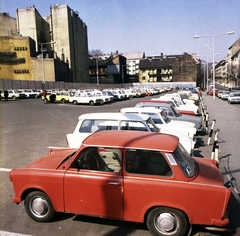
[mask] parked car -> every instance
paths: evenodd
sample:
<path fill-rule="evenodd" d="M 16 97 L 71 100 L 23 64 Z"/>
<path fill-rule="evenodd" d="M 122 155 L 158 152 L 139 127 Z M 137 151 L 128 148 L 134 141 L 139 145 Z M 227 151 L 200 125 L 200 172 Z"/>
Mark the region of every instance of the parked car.
<path fill-rule="evenodd" d="M 50 94 L 47 94 L 46 98 L 46 102 L 58 102 L 65 103 L 69 102 L 70 97 L 75 95 L 74 94 L 73 92 L 65 91 L 56 91 Z M 42 95 L 42 100 L 44 100 L 44 98 Z"/>
<path fill-rule="evenodd" d="M 172 120 L 166 116 L 166 115 L 163 110 L 157 108 L 143 107 L 129 107 L 125 108 L 122 108 L 119 112 L 126 113 L 144 114 L 151 117 L 157 127 L 163 132 L 165 131 L 163 130 L 169 130 L 181 133 L 187 136 L 192 140 L 194 139 L 194 134 L 195 136 L 196 132 L 195 124 L 191 122 Z"/>
<path fill-rule="evenodd" d="M 11 99 L 22 99 L 27 98 L 26 94 L 21 92 L 22 91 L 16 90 L 8 90 L 8 98 Z"/>
<path fill-rule="evenodd" d="M 118 95 L 117 94 L 113 94 L 112 91 L 108 90 L 104 90 L 103 89 L 102 94 L 105 95 L 112 97 L 111 101 L 112 100 L 114 101 L 118 100 Z"/>
<path fill-rule="evenodd" d="M 103 102 L 104 103 L 109 103 L 113 101 L 113 99 L 114 101 L 113 96 L 111 96 L 105 93 L 101 93 L 103 92 L 97 90 L 97 91 L 88 92 L 87 94 L 91 96 L 94 96 L 100 98 Z"/>
<path fill-rule="evenodd" d="M 196 101 L 192 99 L 188 99 L 188 98 L 187 94 L 181 93 L 170 93 L 162 95 L 165 97 L 168 97 L 176 99 L 180 99 L 182 100 L 184 104 L 194 104 L 195 106 L 196 102 Z"/>
<path fill-rule="evenodd" d="M 190 105 L 182 104 L 180 101 L 178 102 L 174 99 L 168 97 L 164 98 L 163 97 L 165 96 L 163 96 L 159 98 L 154 98 L 150 100 L 146 100 L 146 102 L 152 102 L 167 103 L 171 103 L 181 114 L 192 115 L 194 116 L 199 115 L 200 111 L 199 112 L 199 107 L 194 104 Z"/>
<path fill-rule="evenodd" d="M 166 236 L 186 235 L 190 224 L 224 228 L 229 222 L 227 212 L 231 196 L 231 189 L 224 186 L 221 173 L 217 166 L 216 161 L 205 158 L 192 158 L 180 145 L 177 137 L 170 135 L 137 131 L 104 131 L 95 133 L 85 139 L 79 149 L 58 149 L 49 151 L 47 155 L 35 161 L 24 168 L 18 168 L 11 170 L 9 177 L 13 185 L 14 193 L 12 201 L 18 204 L 24 202 L 24 206 L 27 213 L 33 220 L 40 222 L 47 222 L 52 220 L 56 212 L 62 212 L 108 218 L 125 221 L 145 223 L 152 235 Z"/>
<path fill-rule="evenodd" d="M 239 91 L 237 92 L 232 92 L 229 94 L 228 101 L 229 104 L 236 103 L 240 103 L 240 92 Z"/>
<path fill-rule="evenodd" d="M 157 132 L 171 134 L 176 136 L 179 138 L 180 142 L 190 154 L 194 147 L 195 143 L 188 135 L 188 133 L 184 132 L 178 132 L 172 129 L 164 127 L 158 128 L 153 121 L 149 115 L 143 114 L 134 114 L 126 113 L 126 114 L 118 112 L 114 113 L 104 112 L 106 113 L 89 113 L 79 116 L 78 122 L 75 129 L 73 133 L 66 135 L 68 146 L 70 148 L 78 148 L 81 144 L 84 139 L 88 136 L 95 132 L 106 130 L 135 130 L 153 132 Z"/>
<path fill-rule="evenodd" d="M 150 107 L 162 109 L 167 116 L 172 120 L 178 120 L 190 122 L 194 123 L 197 130 L 197 131 L 201 131 L 203 129 L 202 122 L 201 118 L 197 116 L 193 116 L 181 114 L 172 104 L 162 103 L 144 102 L 140 101 L 142 102 L 136 104 L 136 107 Z"/>
<path fill-rule="evenodd" d="M 94 96 L 90 94 L 83 92 L 78 92 L 74 94 L 75 95 L 69 98 L 69 102 L 73 104 L 73 105 L 82 104 L 94 105 L 97 104 L 104 104 L 104 101 L 99 97 Z"/>
<path fill-rule="evenodd" d="M 23 90 L 19 90 L 20 92 L 25 94 L 27 98 L 38 98 L 38 93 L 33 91 L 34 90 L 29 89 L 25 89 Z"/>
<path fill-rule="evenodd" d="M 221 95 L 221 99 L 224 100 L 228 100 L 229 94 L 230 96 L 231 91 L 223 91 Z"/>
<path fill-rule="evenodd" d="M 219 89 L 213 88 L 211 88 L 208 93 L 209 95 L 213 95 L 218 96 L 218 93 Z"/>

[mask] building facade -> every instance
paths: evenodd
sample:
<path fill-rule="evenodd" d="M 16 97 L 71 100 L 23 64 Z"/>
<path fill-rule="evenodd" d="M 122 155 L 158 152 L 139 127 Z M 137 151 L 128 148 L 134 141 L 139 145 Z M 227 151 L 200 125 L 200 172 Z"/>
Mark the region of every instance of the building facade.
<path fill-rule="evenodd" d="M 196 61 L 190 54 L 185 53 L 182 55 L 163 55 L 148 57 L 144 59 L 140 60 L 139 69 L 139 82 L 143 83 L 150 82 L 194 82 L 198 83 L 198 79 L 200 71 L 200 65 L 199 61 Z"/>
<path fill-rule="evenodd" d="M 12 36 L 0 36 L 0 71 L 1 73 L 0 77 L 4 79 L 27 80 L 33 80 L 34 76 L 34 73 L 32 69 L 32 65 L 31 58 L 36 56 L 35 43 L 30 37 Z"/>
<path fill-rule="evenodd" d="M 47 19 L 51 27 L 51 33 L 52 41 L 55 41 L 54 49 L 60 59 L 69 64 L 69 68 L 71 69 L 73 76 L 73 82 L 89 82 L 88 66 L 88 44 L 87 27 L 85 23 L 79 18 L 78 12 L 72 10 L 66 5 L 55 4 L 54 6 L 50 7 L 51 14 Z"/>
<path fill-rule="evenodd" d="M 139 80 L 139 66 L 140 60 L 145 58 L 145 54 L 144 52 L 140 52 L 138 53 L 124 53 L 123 56 L 127 59 L 126 72 L 128 76 L 129 81 L 132 82 L 138 82 Z"/>
<path fill-rule="evenodd" d="M 20 79 L 25 78 L 25 80 L 48 81 L 83 82 L 89 82 L 88 65 L 88 50 L 87 27 L 83 21 L 79 17 L 77 12 L 75 12 L 66 5 L 61 5 L 57 4 L 50 8 L 50 15 L 43 19 L 35 7 L 29 7 L 25 9 L 17 9 L 16 12 L 17 19 L 11 17 L 6 13 L 1 13 L 0 18 L 4 24 L 2 24 L 0 29 L 1 41 L 1 57 L 0 61 L 1 71 L 1 78 L 6 79 Z M 24 68 L 20 68 L 21 65 L 16 65 L 16 59 L 19 55 L 25 60 L 25 64 Z M 5 68 L 11 68 L 18 73 L 11 72 L 11 70 L 5 70 Z M 21 48 L 21 50 L 14 51 L 14 48 Z M 31 42 L 31 50 L 29 50 L 29 42 Z M 14 68 L 12 66 L 14 59 L 15 58 Z M 10 52 L 8 55 L 3 52 Z M 11 45 L 12 41 L 15 43 Z"/>

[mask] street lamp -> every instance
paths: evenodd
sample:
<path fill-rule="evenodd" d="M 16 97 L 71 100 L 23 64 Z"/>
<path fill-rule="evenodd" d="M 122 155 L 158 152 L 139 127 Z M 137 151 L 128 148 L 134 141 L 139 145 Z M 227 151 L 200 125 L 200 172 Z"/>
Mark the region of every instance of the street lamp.
<path fill-rule="evenodd" d="M 213 68 L 212 66 L 213 70 L 213 99 L 215 99 L 215 50 L 214 45 L 215 37 L 221 36 L 224 35 L 229 35 L 234 34 L 234 31 L 231 31 L 226 33 L 215 35 L 196 35 L 192 37 L 194 38 L 207 37 L 211 37 L 212 39 L 212 43 L 213 47 L 212 45 L 213 55 Z"/>
<path fill-rule="evenodd" d="M 123 68 L 128 66 L 126 65 L 122 65 L 122 89 L 124 86 L 124 73 Z"/>
<path fill-rule="evenodd" d="M 49 42 L 41 43 L 41 47 L 42 61 L 42 69 L 43 83 L 43 89 L 45 89 L 45 76 L 44 66 L 44 62 L 43 58 L 44 60 L 43 49 L 43 45 L 48 44 L 53 44 L 57 43 L 54 41 Z"/>
<path fill-rule="evenodd" d="M 98 56 L 96 59 L 96 69 L 97 83 L 97 89 L 99 89 L 99 77 L 98 64 Z"/>

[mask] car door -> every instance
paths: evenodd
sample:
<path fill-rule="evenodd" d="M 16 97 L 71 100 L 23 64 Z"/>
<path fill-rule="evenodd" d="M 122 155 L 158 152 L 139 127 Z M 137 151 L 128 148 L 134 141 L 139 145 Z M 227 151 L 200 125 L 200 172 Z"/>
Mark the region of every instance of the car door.
<path fill-rule="evenodd" d="M 88 168 L 89 167 L 84 166 L 85 152 L 80 154 L 76 159 L 78 163 L 77 166 L 72 165 L 66 173 L 64 179 L 64 189 L 65 211 L 68 212 L 80 214 L 96 216 L 119 219 L 123 219 L 123 186 L 121 164 L 115 165 L 117 159 L 113 154 L 111 158 L 111 152 L 104 150 L 98 157 L 100 161 L 98 166 L 94 165 Z"/>

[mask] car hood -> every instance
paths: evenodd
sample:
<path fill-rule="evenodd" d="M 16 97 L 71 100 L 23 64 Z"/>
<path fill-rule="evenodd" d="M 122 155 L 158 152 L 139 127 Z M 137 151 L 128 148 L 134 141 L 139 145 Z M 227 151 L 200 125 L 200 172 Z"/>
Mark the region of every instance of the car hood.
<path fill-rule="evenodd" d="M 43 157 L 33 162 L 26 167 L 28 168 L 32 168 L 49 169 L 56 169 L 64 162 L 67 157 L 76 151 L 77 150 L 69 149 L 65 149 L 63 150 L 57 150 L 57 152 L 53 152 L 53 153 Z"/>
<path fill-rule="evenodd" d="M 198 183 L 206 185 L 224 186 L 224 184 L 222 176 L 220 171 L 216 165 L 215 165 L 213 160 L 205 158 L 195 158 L 199 168 L 199 172 L 197 176 L 194 180 L 195 183 Z"/>

